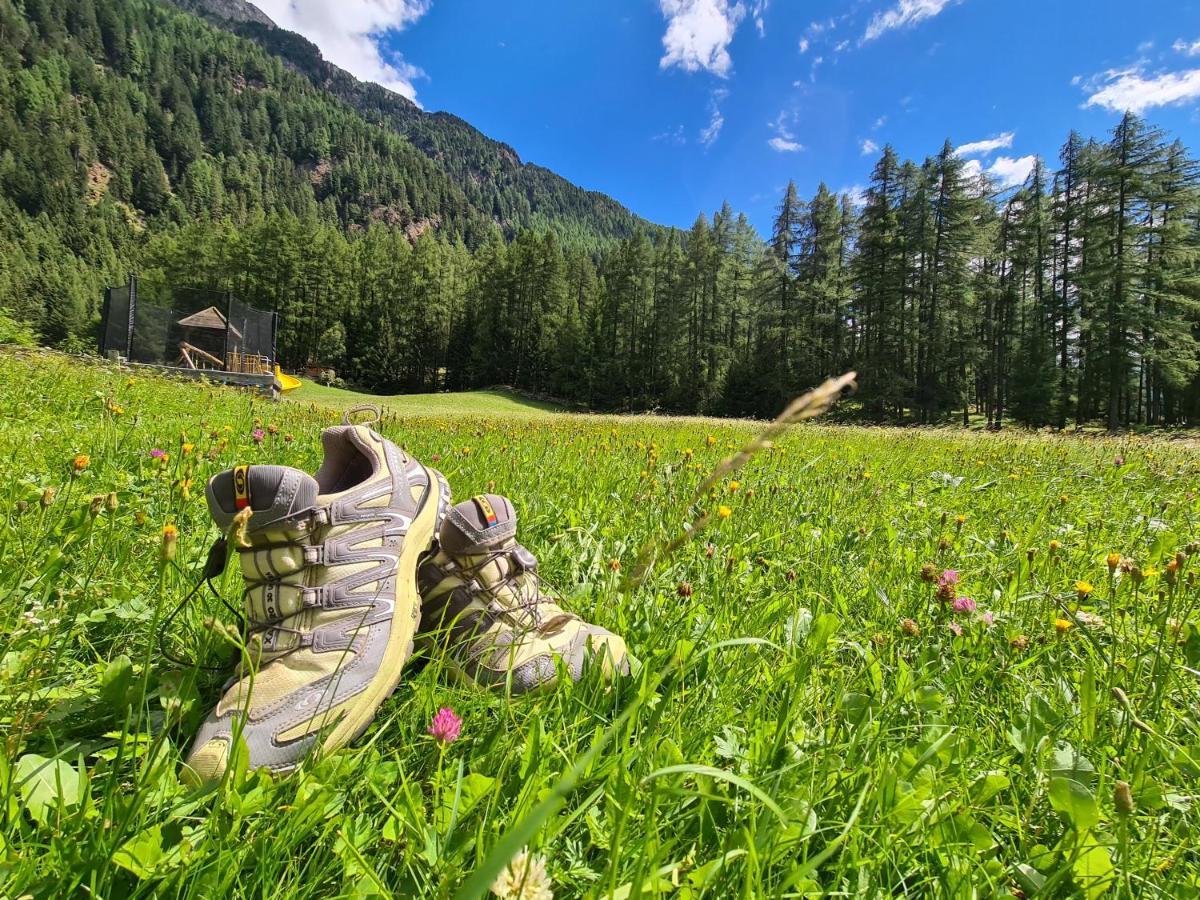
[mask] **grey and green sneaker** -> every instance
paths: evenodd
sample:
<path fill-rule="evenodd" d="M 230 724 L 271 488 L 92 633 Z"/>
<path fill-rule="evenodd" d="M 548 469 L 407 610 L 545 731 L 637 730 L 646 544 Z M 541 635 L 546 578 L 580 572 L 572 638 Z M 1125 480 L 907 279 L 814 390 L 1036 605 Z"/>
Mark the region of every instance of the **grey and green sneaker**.
<path fill-rule="evenodd" d="M 208 508 L 221 531 L 228 532 L 242 510 L 245 546 L 238 547 L 249 633 L 245 658 L 197 735 L 183 775 L 198 784 L 219 781 L 229 764 L 235 741 L 245 742 L 249 767 L 287 772 L 318 748 L 325 752 L 345 745 L 366 729 L 385 698 L 394 690 L 411 653 L 420 613 L 417 574 L 419 559 L 430 550 L 449 505 L 449 490 L 440 474 L 421 465 L 368 426 L 346 424 L 323 432 L 324 460 L 315 477 L 294 468 L 271 465 L 240 466 L 212 477 L 207 489 Z"/>
<path fill-rule="evenodd" d="M 451 508 L 440 530 L 437 553 L 421 563 L 419 575 L 423 607 L 420 641 L 427 646 L 445 648 L 450 671 L 487 686 L 501 686 L 517 693 L 556 686 L 561 672 L 578 682 L 586 666 L 595 666 L 606 680 L 629 672 L 630 664 L 625 642 L 619 636 L 563 610 L 539 578 L 536 559 L 530 551 L 516 541 L 517 516 L 509 499 L 490 493 L 470 499 Z"/>

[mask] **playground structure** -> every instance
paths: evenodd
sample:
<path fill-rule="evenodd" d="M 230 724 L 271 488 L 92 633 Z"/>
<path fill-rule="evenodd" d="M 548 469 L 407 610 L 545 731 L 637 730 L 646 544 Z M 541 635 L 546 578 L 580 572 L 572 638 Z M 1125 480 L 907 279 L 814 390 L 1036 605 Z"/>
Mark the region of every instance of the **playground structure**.
<path fill-rule="evenodd" d="M 100 350 L 103 355 L 121 358 L 131 363 L 158 367 L 185 376 L 202 377 L 255 389 L 273 396 L 300 387 L 300 380 L 281 372 L 276 361 L 275 343 L 278 314 L 257 309 L 240 302 L 230 293 L 186 288 L 160 287 L 142 292 L 136 275 L 131 277 L 126 285 L 106 289 L 100 335 Z"/>

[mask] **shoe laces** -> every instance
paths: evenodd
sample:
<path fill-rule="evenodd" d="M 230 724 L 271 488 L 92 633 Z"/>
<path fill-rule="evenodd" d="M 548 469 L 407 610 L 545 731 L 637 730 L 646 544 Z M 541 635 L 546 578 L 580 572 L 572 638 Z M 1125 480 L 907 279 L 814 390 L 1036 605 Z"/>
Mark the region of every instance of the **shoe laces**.
<path fill-rule="evenodd" d="M 286 587 L 295 588 L 302 596 L 307 587 L 302 577 L 310 565 L 305 563 L 288 576 L 267 575 L 260 577 L 245 575 L 246 567 L 241 567 L 245 584 L 242 593 L 242 605 L 246 612 L 243 622 L 244 641 L 249 649 L 254 642 L 254 657 L 262 657 L 265 653 L 266 661 L 281 658 L 301 648 L 303 641 L 283 651 L 276 650 L 284 634 L 293 634 L 301 638 L 306 634 L 303 630 L 288 623 L 309 609 L 304 603 L 292 612 L 282 612 L 282 589 Z M 269 554 L 277 550 L 300 549 L 301 555 L 310 544 L 301 539 L 236 546 L 237 552 L 241 555 L 265 552 Z M 251 603 L 251 593 L 261 588 L 260 603 Z"/>
<path fill-rule="evenodd" d="M 489 609 L 511 614 L 518 613 L 540 634 L 551 634 L 578 617 L 561 609 L 555 597 L 542 590 L 543 584 L 560 594 L 537 570 L 537 565 L 531 553 L 520 544 L 491 550 L 470 565 L 459 565 L 459 572 L 489 597 Z M 502 560 L 508 564 L 500 577 L 485 585 L 479 576 L 489 564 Z M 552 606 L 556 612 L 549 619 L 543 620 L 542 606 Z M 532 563 L 526 561 L 522 556 L 527 557 Z"/>
<path fill-rule="evenodd" d="M 303 639 L 305 631 L 287 623 L 308 609 L 305 605 L 290 613 L 276 611 L 282 587 L 294 587 L 302 593 L 308 587 L 300 580 L 310 565 L 304 564 L 289 578 L 278 576 L 257 577 L 245 575 L 245 567 L 241 567 L 245 584 L 241 598 L 242 611 L 233 606 L 219 592 L 213 582 L 222 575 L 228 563 L 229 542 L 223 535 L 210 546 L 201 577 L 164 620 L 158 635 L 158 646 L 163 657 L 176 666 L 214 672 L 226 672 L 230 665 L 205 665 L 196 660 L 174 655 L 167 647 L 167 637 L 175 620 L 190 604 L 205 585 L 236 619 L 243 644 L 249 650 L 252 642 L 257 641 L 259 649 L 252 657 L 260 661 L 264 653 L 269 656 L 268 661 L 281 658 L 301 648 L 304 644 L 302 640 L 294 646 L 282 651 L 276 651 L 281 634 L 294 634 Z M 311 545 L 300 539 L 289 541 L 242 545 L 241 541 L 235 541 L 238 554 L 298 548 L 302 551 Z M 258 588 L 263 589 L 265 615 L 256 615 L 257 609 L 250 601 L 250 592 Z"/>

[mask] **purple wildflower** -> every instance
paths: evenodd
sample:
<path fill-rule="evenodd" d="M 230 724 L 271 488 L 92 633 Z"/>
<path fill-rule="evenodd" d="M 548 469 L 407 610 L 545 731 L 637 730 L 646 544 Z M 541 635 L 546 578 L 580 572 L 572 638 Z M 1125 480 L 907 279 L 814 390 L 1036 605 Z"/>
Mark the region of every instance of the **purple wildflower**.
<path fill-rule="evenodd" d="M 952 569 L 947 569 L 941 573 L 937 583 L 936 596 L 940 601 L 947 602 L 953 600 L 956 595 L 956 588 L 959 581 L 959 575 L 957 571 Z"/>
<path fill-rule="evenodd" d="M 462 725 L 462 720 L 450 707 L 442 707 L 433 718 L 427 732 L 440 744 L 447 745 L 458 739 Z"/>
<path fill-rule="evenodd" d="M 260 428 L 255 428 L 251 435 L 252 439 L 257 443 L 262 443 L 265 436 L 265 432 Z"/>
<path fill-rule="evenodd" d="M 969 614 L 975 611 L 977 607 L 976 602 L 971 598 L 963 596 L 955 599 L 952 604 L 952 608 L 955 613 L 964 614 Z"/>
<path fill-rule="evenodd" d="M 157 460 L 162 459 L 166 455 L 165 451 L 159 448 L 152 448 L 149 453 L 150 458 Z"/>

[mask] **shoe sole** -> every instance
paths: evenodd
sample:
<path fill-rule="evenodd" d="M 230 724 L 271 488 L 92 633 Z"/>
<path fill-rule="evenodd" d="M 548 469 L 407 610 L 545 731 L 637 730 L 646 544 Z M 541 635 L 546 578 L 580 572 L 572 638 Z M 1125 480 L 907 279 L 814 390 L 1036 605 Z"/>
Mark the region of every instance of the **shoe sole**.
<path fill-rule="evenodd" d="M 349 706 L 320 745 L 321 755 L 339 749 L 360 736 L 371 724 L 379 708 L 398 686 L 405 667 L 413 654 L 415 637 L 420 621 L 420 597 L 417 581 L 417 569 L 420 558 L 431 549 L 449 508 L 449 487 L 443 475 L 435 470 L 424 467 L 430 478 L 430 488 L 423 499 L 404 539 L 396 569 L 396 597 L 388 643 L 380 668 L 371 684 Z M 415 610 L 412 615 L 403 615 L 405 610 Z"/>

